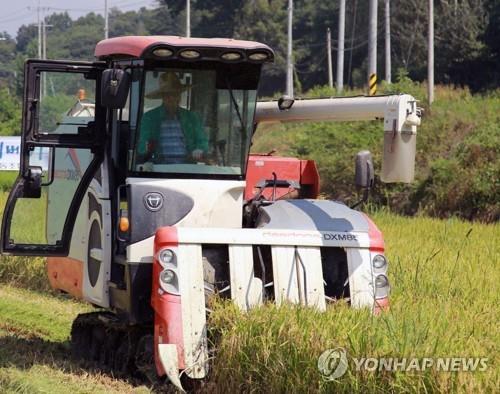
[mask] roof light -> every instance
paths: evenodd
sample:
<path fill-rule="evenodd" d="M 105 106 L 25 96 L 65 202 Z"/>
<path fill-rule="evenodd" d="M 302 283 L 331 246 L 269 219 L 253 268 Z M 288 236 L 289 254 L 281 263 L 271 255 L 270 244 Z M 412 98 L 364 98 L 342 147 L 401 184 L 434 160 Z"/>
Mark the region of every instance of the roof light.
<path fill-rule="evenodd" d="M 242 58 L 242 56 L 240 53 L 236 52 L 227 52 L 222 55 L 221 58 L 225 60 L 232 61 L 238 60 Z"/>
<path fill-rule="evenodd" d="M 173 51 L 169 49 L 165 48 L 158 48 L 154 50 L 153 51 L 153 55 L 157 56 L 158 57 L 169 57 L 173 55 Z"/>
<path fill-rule="evenodd" d="M 256 52 L 249 55 L 249 58 L 250 60 L 259 61 L 267 60 L 268 58 L 268 54 L 264 52 Z"/>
<path fill-rule="evenodd" d="M 182 50 L 184 51 L 180 52 L 180 56 L 187 59 L 195 59 L 200 57 L 200 53 L 198 51 L 192 50 Z"/>

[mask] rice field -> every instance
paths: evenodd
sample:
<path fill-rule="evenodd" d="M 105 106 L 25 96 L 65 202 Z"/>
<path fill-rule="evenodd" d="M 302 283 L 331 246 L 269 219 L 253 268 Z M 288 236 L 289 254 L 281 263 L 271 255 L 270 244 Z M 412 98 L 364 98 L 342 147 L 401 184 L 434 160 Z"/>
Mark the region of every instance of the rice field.
<path fill-rule="evenodd" d="M 344 304 L 333 305 L 324 313 L 292 306 L 277 308 L 270 304 L 244 314 L 225 302 L 215 302 L 209 321 L 209 333 L 214 351 L 210 376 L 199 392 L 325 392 L 461 392 L 496 392 L 500 386 L 499 361 L 500 329 L 500 225 L 464 222 L 456 219 L 442 220 L 423 217 L 405 218 L 380 210 L 371 215 L 384 234 L 390 266 L 389 277 L 392 286 L 390 311 L 374 318 L 367 310 L 351 310 Z M 69 359 L 68 340 L 71 321 L 80 313 L 91 307 L 51 294 L 42 294 L 47 288 L 43 259 L 0 257 L 0 392 L 82 392 L 155 392 L 157 388 L 115 379 L 98 371 L 86 371 Z M 356 370 L 355 358 L 425 358 L 478 357 L 487 359 L 485 371 L 444 372 L 431 368 L 421 371 Z M 340 347 L 347 351 L 348 367 L 344 375 L 332 381 L 325 379 L 318 369 L 318 359 L 325 350 Z M 0 193 L 0 206 L 4 204 L 7 195 Z"/>

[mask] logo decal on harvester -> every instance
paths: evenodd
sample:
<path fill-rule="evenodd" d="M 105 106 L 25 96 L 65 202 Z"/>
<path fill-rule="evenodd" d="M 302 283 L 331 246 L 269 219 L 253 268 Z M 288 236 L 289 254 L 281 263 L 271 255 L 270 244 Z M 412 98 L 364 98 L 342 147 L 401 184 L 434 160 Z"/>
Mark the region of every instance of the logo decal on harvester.
<path fill-rule="evenodd" d="M 323 236 L 324 240 L 331 241 L 333 240 L 338 241 L 357 241 L 356 235 L 352 234 L 348 234 L 330 233 L 323 233 Z"/>
<path fill-rule="evenodd" d="M 144 197 L 144 203 L 147 209 L 154 212 L 159 210 L 162 208 L 163 204 L 163 195 L 159 193 L 155 192 L 150 192 L 152 193 L 147 193 Z"/>

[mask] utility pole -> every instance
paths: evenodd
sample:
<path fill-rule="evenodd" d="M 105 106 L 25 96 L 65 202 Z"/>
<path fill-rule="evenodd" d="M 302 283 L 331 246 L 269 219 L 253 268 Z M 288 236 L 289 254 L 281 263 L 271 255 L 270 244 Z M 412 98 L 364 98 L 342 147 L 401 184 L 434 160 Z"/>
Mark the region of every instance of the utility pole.
<path fill-rule="evenodd" d="M 188 39 L 191 35 L 190 18 L 190 0 L 186 0 L 186 37 L 188 37 Z"/>
<path fill-rule="evenodd" d="M 368 53 L 368 75 L 369 95 L 375 95 L 377 88 L 377 10 L 378 0 L 369 0 L 369 30 Z"/>
<path fill-rule="evenodd" d="M 287 72 L 286 76 L 287 80 L 286 89 L 286 95 L 290 97 L 294 97 L 293 74 L 292 49 L 292 32 L 293 10 L 293 0 L 288 0 L 288 36 L 287 59 Z"/>
<path fill-rule="evenodd" d="M 46 27 L 45 22 L 46 21 L 42 20 L 42 29 L 43 33 L 42 38 L 43 36 L 42 45 L 42 59 L 46 60 Z M 42 97 L 46 97 L 46 73 L 42 73 Z"/>
<path fill-rule="evenodd" d="M 330 89 L 333 89 L 332 61 L 331 46 L 331 33 L 330 28 L 327 28 L 327 52 L 328 72 L 328 85 Z"/>
<path fill-rule="evenodd" d="M 428 102 L 430 106 L 434 100 L 434 15 L 433 0 L 428 0 L 429 21 L 428 26 Z"/>
<path fill-rule="evenodd" d="M 37 13 L 38 33 L 38 58 L 41 59 L 42 57 L 42 46 L 41 41 L 42 37 L 41 30 L 41 24 L 40 11 L 41 9 L 40 4 L 40 0 L 38 0 Z"/>
<path fill-rule="evenodd" d="M 104 2 L 105 9 L 104 7 L 104 17 L 105 21 L 104 30 L 104 35 L 105 39 L 108 39 L 109 35 L 109 30 L 108 5 L 108 1 L 106 0 Z"/>
<path fill-rule="evenodd" d="M 390 0 L 385 0 L 385 79 L 387 83 L 391 84 L 391 48 L 390 25 Z"/>
<path fill-rule="evenodd" d="M 339 22 L 338 41 L 337 64 L 337 71 L 336 80 L 337 92 L 340 93 L 343 91 L 343 86 L 344 64 L 344 48 L 345 26 L 345 0 L 340 0 L 339 11 Z"/>
<path fill-rule="evenodd" d="M 47 59 L 46 51 L 47 43 L 46 27 L 52 27 L 52 25 L 46 24 L 44 20 L 42 20 L 42 29 L 43 33 L 42 35 L 43 39 L 42 44 L 42 59 Z M 42 75 L 42 97 L 44 97 L 47 95 L 46 86 L 46 73 L 45 73 L 43 74 Z"/>

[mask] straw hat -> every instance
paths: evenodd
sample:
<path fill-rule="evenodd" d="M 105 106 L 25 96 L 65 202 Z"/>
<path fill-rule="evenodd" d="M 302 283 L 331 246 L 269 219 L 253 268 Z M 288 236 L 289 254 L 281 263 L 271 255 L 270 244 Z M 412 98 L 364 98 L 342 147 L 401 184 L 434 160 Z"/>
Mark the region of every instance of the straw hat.
<path fill-rule="evenodd" d="M 158 82 L 158 89 L 154 90 L 151 92 L 146 94 L 145 97 L 151 99 L 158 99 L 163 97 L 165 93 L 173 92 L 181 94 L 188 86 L 182 84 L 177 76 L 174 72 L 165 72 L 159 77 Z"/>

